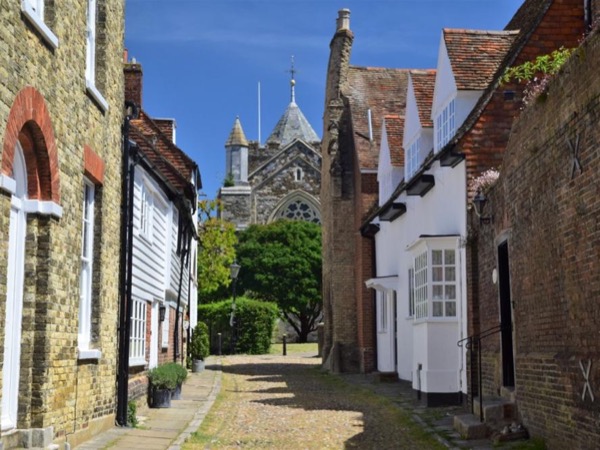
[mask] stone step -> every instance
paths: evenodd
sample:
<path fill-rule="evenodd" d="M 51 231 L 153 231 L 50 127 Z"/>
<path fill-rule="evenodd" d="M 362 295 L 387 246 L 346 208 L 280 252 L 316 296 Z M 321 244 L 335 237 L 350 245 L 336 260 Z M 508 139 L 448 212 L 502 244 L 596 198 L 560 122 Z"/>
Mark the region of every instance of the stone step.
<path fill-rule="evenodd" d="M 480 411 L 479 399 L 476 396 L 473 400 L 474 410 L 474 414 L 481 419 L 483 413 L 484 422 L 499 422 L 505 420 L 517 419 L 517 408 L 516 403 L 508 401 L 502 398 L 488 398 L 483 400 L 483 411 Z"/>
<path fill-rule="evenodd" d="M 460 434 L 463 439 L 472 440 L 479 439 L 483 439 L 487 437 L 489 431 L 487 425 L 481 422 L 479 418 L 473 414 L 463 414 L 454 416 L 454 429 Z"/>

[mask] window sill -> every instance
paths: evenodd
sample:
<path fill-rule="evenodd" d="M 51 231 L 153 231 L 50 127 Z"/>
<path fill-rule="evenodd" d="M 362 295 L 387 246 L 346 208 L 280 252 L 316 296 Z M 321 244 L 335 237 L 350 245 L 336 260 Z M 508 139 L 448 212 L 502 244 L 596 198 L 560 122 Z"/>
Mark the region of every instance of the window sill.
<path fill-rule="evenodd" d="M 130 367 L 134 367 L 145 366 L 146 364 L 146 360 L 143 358 L 131 358 L 129 361 L 129 365 Z"/>
<path fill-rule="evenodd" d="M 103 113 L 106 113 L 109 107 L 108 103 L 101 93 L 98 90 L 94 84 L 88 80 L 86 80 L 86 91 L 99 106 Z"/>
<path fill-rule="evenodd" d="M 32 9 L 30 5 L 26 0 L 22 0 L 21 5 L 21 10 L 24 15 L 28 20 L 40 34 L 44 41 L 54 50 L 58 47 L 59 43 L 57 36 L 53 33 L 43 21 L 37 13 Z"/>
<path fill-rule="evenodd" d="M 98 361 L 101 357 L 103 353 L 99 350 L 95 349 L 78 349 L 78 360 L 94 360 Z"/>
<path fill-rule="evenodd" d="M 429 323 L 458 323 L 459 319 L 456 317 L 429 317 L 425 318 L 415 318 L 414 320 L 414 324 Z"/>

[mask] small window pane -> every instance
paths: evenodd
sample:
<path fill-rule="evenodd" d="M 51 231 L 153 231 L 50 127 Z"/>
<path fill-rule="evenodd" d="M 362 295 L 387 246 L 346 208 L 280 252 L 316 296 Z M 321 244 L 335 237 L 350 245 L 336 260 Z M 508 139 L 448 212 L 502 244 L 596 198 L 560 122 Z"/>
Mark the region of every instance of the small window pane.
<path fill-rule="evenodd" d="M 434 302 L 432 303 L 433 309 L 433 316 L 436 317 L 442 317 L 443 315 L 443 302 Z"/>
<path fill-rule="evenodd" d="M 454 265 L 455 263 L 455 251 L 453 250 L 447 250 L 443 253 L 445 253 L 445 264 L 450 265 Z"/>
<path fill-rule="evenodd" d="M 432 270 L 432 281 L 436 282 L 440 282 L 443 281 L 443 268 L 441 267 L 433 267 Z"/>
<path fill-rule="evenodd" d="M 456 287 L 453 285 L 446 285 L 445 289 L 446 291 L 445 299 L 455 299 L 456 297 Z"/>
<path fill-rule="evenodd" d="M 432 253 L 432 264 L 435 265 L 441 265 L 442 263 L 442 251 L 440 250 L 433 250 Z"/>
<path fill-rule="evenodd" d="M 443 285 L 434 285 L 433 288 L 433 298 L 436 299 L 440 299 L 444 298 L 443 295 Z"/>
<path fill-rule="evenodd" d="M 455 317 L 456 315 L 456 302 L 446 302 L 446 316 L 449 317 Z"/>
<path fill-rule="evenodd" d="M 453 267 L 446 267 L 445 270 L 445 281 L 455 281 L 455 268 Z"/>

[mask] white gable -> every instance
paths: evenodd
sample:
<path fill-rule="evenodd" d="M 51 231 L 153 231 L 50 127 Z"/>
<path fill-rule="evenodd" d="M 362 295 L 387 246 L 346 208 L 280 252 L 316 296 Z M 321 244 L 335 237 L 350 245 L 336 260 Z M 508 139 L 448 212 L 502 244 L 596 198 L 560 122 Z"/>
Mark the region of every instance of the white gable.
<path fill-rule="evenodd" d="M 449 57 L 447 51 L 444 40 L 444 35 L 442 31 L 438 53 L 438 57 L 436 77 L 431 115 L 431 119 L 435 122 L 435 118 L 450 99 L 456 96 L 457 88 Z"/>
<path fill-rule="evenodd" d="M 406 102 L 405 117 L 403 139 L 403 146 L 406 150 L 410 144 L 419 134 L 422 126 L 420 120 L 417 102 L 414 90 L 414 87 L 411 74 L 409 74 Z"/>
<path fill-rule="evenodd" d="M 381 138 L 377 175 L 379 190 L 379 206 L 383 205 L 390 197 L 402 179 L 403 172 L 403 168 L 393 167 L 391 160 L 391 152 L 389 147 L 389 143 L 387 135 L 386 122 L 384 118 L 382 125 Z"/>

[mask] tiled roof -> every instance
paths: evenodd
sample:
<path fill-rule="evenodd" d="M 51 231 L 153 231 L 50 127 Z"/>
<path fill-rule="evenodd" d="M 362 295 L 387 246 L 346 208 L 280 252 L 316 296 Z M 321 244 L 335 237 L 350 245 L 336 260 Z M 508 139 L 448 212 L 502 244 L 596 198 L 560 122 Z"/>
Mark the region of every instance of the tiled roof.
<path fill-rule="evenodd" d="M 298 138 L 308 143 L 319 142 L 320 139 L 296 103 L 293 100 L 288 106 L 286 110 L 278 122 L 273 131 L 267 140 L 267 144 L 278 144 L 283 147 L 292 142 L 294 139 Z"/>
<path fill-rule="evenodd" d="M 167 181 L 175 189 L 181 193 L 185 193 L 189 197 L 193 195 L 191 181 L 194 171 L 198 170 L 195 162 L 180 149 L 168 138 L 145 112 L 141 109 L 139 118 L 131 121 L 130 138 L 137 144 L 139 149 L 154 167 L 160 177 Z"/>
<path fill-rule="evenodd" d="M 403 69 L 398 69 L 350 66 L 347 79 L 343 88 L 343 93 L 349 100 L 352 129 L 354 133 L 353 140 L 361 169 L 377 169 L 380 144 L 381 127 L 384 116 L 392 114 L 403 116 L 406 105 L 406 94 L 409 70 Z M 369 141 L 369 129 L 368 112 L 369 108 L 371 112 L 372 142 Z"/>
<path fill-rule="evenodd" d="M 515 31 L 490 31 L 455 29 L 444 28 L 443 33 L 445 43 L 458 90 L 482 90 L 488 87 L 500 64 L 509 50 L 517 34 Z"/>
<path fill-rule="evenodd" d="M 394 115 L 384 115 L 385 122 L 385 126 L 387 137 L 390 154 L 391 165 L 395 167 L 400 167 L 404 166 L 404 153 L 403 146 L 404 116 Z"/>
<path fill-rule="evenodd" d="M 529 30 L 537 24 L 551 5 L 553 0 L 526 0 L 517 11 L 505 28 L 505 30 Z"/>
<path fill-rule="evenodd" d="M 411 70 L 410 73 L 416 99 L 421 126 L 425 128 L 433 128 L 433 122 L 431 118 L 431 112 L 436 74 L 436 70 Z"/>
<path fill-rule="evenodd" d="M 248 147 L 248 142 L 244 133 L 240 122 L 239 117 L 236 117 L 233 127 L 227 140 L 224 147 L 233 146 L 241 146 Z"/>

